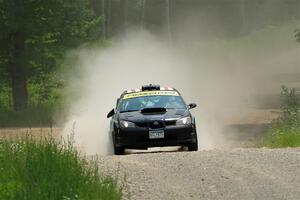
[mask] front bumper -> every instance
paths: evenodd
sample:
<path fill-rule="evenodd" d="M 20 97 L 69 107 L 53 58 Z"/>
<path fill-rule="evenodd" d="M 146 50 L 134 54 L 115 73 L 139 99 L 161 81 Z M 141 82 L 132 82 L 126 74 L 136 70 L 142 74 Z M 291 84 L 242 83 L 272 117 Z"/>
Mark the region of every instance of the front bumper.
<path fill-rule="evenodd" d="M 144 149 L 150 147 L 176 146 L 189 144 L 190 143 L 195 143 L 197 140 L 197 136 L 196 131 L 193 125 L 188 126 L 176 126 L 168 127 L 164 128 L 164 138 L 160 139 L 149 139 L 149 128 L 133 128 L 119 129 L 116 135 L 115 140 L 115 146 L 121 146 L 126 148 L 139 149 Z"/>

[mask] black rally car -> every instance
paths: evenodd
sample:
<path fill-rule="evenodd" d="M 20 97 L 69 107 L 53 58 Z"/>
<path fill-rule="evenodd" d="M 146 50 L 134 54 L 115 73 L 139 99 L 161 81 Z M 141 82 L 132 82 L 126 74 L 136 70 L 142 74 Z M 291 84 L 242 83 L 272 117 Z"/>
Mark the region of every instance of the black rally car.
<path fill-rule="evenodd" d="M 119 99 L 117 101 L 116 108 L 111 110 L 107 115 L 107 118 L 112 117 L 110 129 L 112 136 L 115 154 L 120 155 L 124 153 L 125 148 L 138 149 L 146 149 L 149 147 L 176 146 L 187 146 L 189 151 L 197 151 L 198 149 L 196 126 L 195 119 L 191 114 L 189 110 L 196 107 L 196 104 L 186 104 L 180 94 L 176 89 L 168 87 L 163 88 L 158 85 L 150 85 L 142 86 L 142 89 L 134 89 L 123 92 Z"/>

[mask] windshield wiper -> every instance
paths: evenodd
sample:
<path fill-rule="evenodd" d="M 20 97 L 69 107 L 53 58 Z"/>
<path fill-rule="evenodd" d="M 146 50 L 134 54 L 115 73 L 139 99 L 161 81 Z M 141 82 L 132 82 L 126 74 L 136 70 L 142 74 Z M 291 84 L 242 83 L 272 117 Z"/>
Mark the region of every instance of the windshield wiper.
<path fill-rule="evenodd" d="M 140 110 L 122 110 L 124 111 L 120 111 L 120 113 L 129 112 L 135 112 Z"/>

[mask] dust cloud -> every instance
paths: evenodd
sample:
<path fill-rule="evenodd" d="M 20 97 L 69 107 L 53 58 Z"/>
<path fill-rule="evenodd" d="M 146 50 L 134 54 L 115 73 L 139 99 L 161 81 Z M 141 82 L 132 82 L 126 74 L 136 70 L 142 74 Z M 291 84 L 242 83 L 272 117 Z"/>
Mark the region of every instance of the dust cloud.
<path fill-rule="evenodd" d="M 159 41 L 153 36 L 144 32 L 130 34 L 117 44 L 104 50 L 99 49 L 83 50 L 76 52 L 74 56 L 78 56 L 77 68 L 81 76 L 78 78 L 72 78 L 70 82 L 72 91 L 80 94 L 80 98 L 72 106 L 69 119 L 64 132 L 69 132 L 75 121 L 75 140 L 80 149 L 89 154 L 99 153 L 100 154 L 112 154 L 112 148 L 111 137 L 109 134 L 109 121 L 105 115 L 115 106 L 116 100 L 124 90 L 139 87 L 144 84 L 154 83 L 169 86 L 173 86 L 180 85 L 179 79 L 185 73 L 185 69 L 184 65 L 180 64 L 181 61 L 175 58 L 164 43 Z"/>
<path fill-rule="evenodd" d="M 224 127 L 245 115 L 250 110 L 258 107 L 257 98 L 266 93 L 279 93 L 281 84 L 287 81 L 279 78 L 283 72 L 298 73 L 299 68 L 294 66 L 299 63 L 299 49 L 293 40 L 283 38 L 288 41 L 275 47 L 272 45 L 260 44 L 261 46 L 250 45 L 246 48 L 237 47 L 236 41 L 225 42 L 219 41 L 198 41 L 194 44 L 186 43 L 181 39 L 170 44 L 163 39 L 143 31 L 129 33 L 124 37 L 115 39 L 113 44 L 106 48 L 86 48 L 70 53 L 69 58 L 74 62 L 75 70 L 69 81 L 69 91 L 75 97 L 69 112 L 67 122 L 65 126 L 65 133 L 69 133 L 74 125 L 75 139 L 76 145 L 87 154 L 96 154 L 107 155 L 112 154 L 112 141 L 108 131 L 110 120 L 106 118 L 106 114 L 115 106 L 116 100 L 125 89 L 138 88 L 145 84 L 159 84 L 163 86 L 172 86 L 179 90 L 187 103 L 195 103 L 199 106 L 191 111 L 196 117 L 199 146 L 200 149 L 221 148 L 229 146 Z M 274 40 L 279 39 L 274 36 Z M 270 40 L 270 44 L 274 41 Z"/>

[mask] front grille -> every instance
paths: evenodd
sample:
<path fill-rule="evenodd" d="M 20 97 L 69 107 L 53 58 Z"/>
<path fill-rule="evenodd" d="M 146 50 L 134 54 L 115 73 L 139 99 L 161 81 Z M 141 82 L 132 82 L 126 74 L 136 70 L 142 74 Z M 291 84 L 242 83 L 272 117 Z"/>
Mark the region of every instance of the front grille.
<path fill-rule="evenodd" d="M 154 121 L 149 123 L 149 128 L 154 129 L 164 128 L 165 127 L 165 123 L 162 121 Z"/>
<path fill-rule="evenodd" d="M 137 122 L 135 123 L 137 127 L 143 128 L 147 128 L 149 127 L 153 129 L 162 128 L 164 128 L 166 126 L 175 126 L 176 124 L 176 120 L 173 120 L 169 121 L 162 121 L 146 122 Z M 153 124 L 154 122 L 158 122 L 160 124 Z"/>
<path fill-rule="evenodd" d="M 136 122 L 135 124 L 139 127 L 143 128 L 148 126 L 148 123 L 146 122 Z"/>

